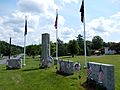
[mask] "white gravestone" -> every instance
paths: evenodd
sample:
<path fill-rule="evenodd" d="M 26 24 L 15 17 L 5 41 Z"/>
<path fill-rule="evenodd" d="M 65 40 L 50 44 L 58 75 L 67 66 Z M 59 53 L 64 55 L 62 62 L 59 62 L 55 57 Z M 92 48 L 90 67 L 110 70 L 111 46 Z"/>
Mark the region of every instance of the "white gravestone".
<path fill-rule="evenodd" d="M 105 64 L 92 62 L 89 62 L 90 67 L 92 68 L 92 72 L 91 76 L 90 76 L 87 78 L 91 78 L 97 82 L 99 82 L 99 79 L 98 79 L 100 67 L 100 65 L 103 72 L 104 76 L 104 79 L 102 81 L 103 85 L 108 89 L 106 90 L 115 90 L 114 79 L 114 66 L 109 64 Z"/>

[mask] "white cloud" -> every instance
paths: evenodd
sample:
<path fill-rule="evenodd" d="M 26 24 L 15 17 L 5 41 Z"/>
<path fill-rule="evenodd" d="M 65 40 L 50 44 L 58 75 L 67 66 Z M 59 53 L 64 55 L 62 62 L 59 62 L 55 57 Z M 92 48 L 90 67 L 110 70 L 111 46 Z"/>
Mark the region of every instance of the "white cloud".
<path fill-rule="evenodd" d="M 68 3 L 78 3 L 78 0 L 61 0 L 61 2 Z"/>
<path fill-rule="evenodd" d="M 91 38 L 96 35 L 105 36 L 109 36 L 111 34 L 117 32 L 115 33 L 120 33 L 120 26 L 119 28 L 120 24 L 120 21 L 119 23 L 120 17 L 120 12 L 118 12 L 118 13 L 111 16 L 107 18 L 103 17 L 97 18 L 99 19 L 94 19 L 90 22 L 87 23 L 86 28 L 86 32 L 88 36 L 91 36 Z"/>
<path fill-rule="evenodd" d="M 112 0 L 112 3 L 119 6 L 120 4 L 120 0 Z"/>
<path fill-rule="evenodd" d="M 41 34 L 44 33 L 50 33 L 51 40 L 54 41 L 55 41 L 56 36 L 56 31 L 54 27 L 54 25 L 56 14 L 56 8 L 58 8 L 57 4 L 53 1 L 55 0 L 19 0 L 17 4 L 17 6 L 16 10 L 9 15 L 7 16 L 1 16 L 0 19 L 0 40 L 2 40 L 9 41 L 9 37 L 12 37 L 12 40 L 13 44 L 21 45 L 23 46 L 24 27 L 25 15 L 27 15 L 28 19 L 28 26 L 27 41 L 27 45 L 30 44 L 39 43 L 40 40 L 41 42 Z M 110 34 L 114 32 L 119 32 L 120 30 L 120 12 L 117 13 L 107 18 L 103 17 L 98 18 L 86 23 L 86 34 L 87 38 L 91 38 L 96 35 L 105 36 Z M 75 30 L 75 29 L 71 27 L 71 28 L 65 26 L 65 21 L 66 19 L 60 14 L 59 13 L 58 22 L 58 30 L 59 38 L 65 42 L 67 42 L 70 40 L 75 39 L 76 36 L 80 33 L 82 33 L 79 31 L 84 29 L 83 28 L 83 27 L 79 30 Z M 61 0 L 65 3 L 78 3 L 78 0 Z"/>
<path fill-rule="evenodd" d="M 57 7 L 55 3 L 54 4 L 54 0 L 29 0 L 31 1 L 27 0 L 19 0 L 17 3 L 17 9 L 9 15 L 7 16 L 0 17 L 0 33 L 1 31 L 0 38 L 1 40 L 5 40 L 5 41 L 11 37 L 12 37 L 12 40 L 16 42 L 13 43 L 16 44 L 23 45 L 24 27 L 24 20 L 26 14 L 28 18 L 27 21 L 28 19 L 28 29 L 27 40 L 27 44 L 30 44 L 39 40 L 41 36 L 39 35 L 44 32 L 48 32 L 49 34 L 48 27 L 49 29 L 51 25 L 52 27 L 53 25 L 52 29 L 54 29 L 54 22 L 55 18 L 56 12 L 55 13 Z M 64 23 L 64 21 L 65 21 L 63 16 L 59 15 L 59 24 L 61 27 Z M 46 26 L 47 28 L 45 28 Z"/>
<path fill-rule="evenodd" d="M 28 12 L 33 13 L 41 13 L 39 14 L 43 13 L 42 14 L 47 12 L 48 11 L 55 11 L 55 10 L 57 7 L 55 3 L 54 4 L 54 0 L 19 0 L 18 5 L 19 10 L 23 12 L 27 12 L 28 14 Z"/>
<path fill-rule="evenodd" d="M 59 32 L 58 30 L 59 34 L 60 39 L 61 39 L 65 42 L 67 42 L 72 39 L 75 39 L 75 34 L 76 36 L 75 31 L 73 28 L 65 27 L 61 27 L 63 28 L 60 28 Z"/>

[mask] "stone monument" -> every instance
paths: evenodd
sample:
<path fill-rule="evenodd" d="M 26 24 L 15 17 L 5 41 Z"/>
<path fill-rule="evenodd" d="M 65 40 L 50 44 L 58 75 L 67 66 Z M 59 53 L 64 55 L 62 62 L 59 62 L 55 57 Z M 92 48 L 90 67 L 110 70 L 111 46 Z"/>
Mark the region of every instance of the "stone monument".
<path fill-rule="evenodd" d="M 43 35 L 42 33 L 42 49 L 41 62 L 41 66 L 40 67 L 46 68 L 51 66 L 52 62 L 53 61 L 49 58 L 50 56 L 50 35 L 48 33 L 44 33 Z"/>

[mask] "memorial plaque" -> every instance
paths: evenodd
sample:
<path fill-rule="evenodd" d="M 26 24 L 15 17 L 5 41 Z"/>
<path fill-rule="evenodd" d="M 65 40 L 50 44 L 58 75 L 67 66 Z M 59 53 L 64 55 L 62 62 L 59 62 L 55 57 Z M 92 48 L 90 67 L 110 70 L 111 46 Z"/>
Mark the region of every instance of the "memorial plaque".
<path fill-rule="evenodd" d="M 6 64 L 7 69 L 18 69 L 23 67 L 21 66 L 22 64 L 21 65 L 22 60 L 21 58 L 15 58 L 7 60 L 7 66 Z"/>
<path fill-rule="evenodd" d="M 59 72 L 61 72 L 61 73 L 70 75 L 74 74 L 74 65 L 73 61 L 68 61 L 60 60 L 59 63 Z"/>
<path fill-rule="evenodd" d="M 104 79 L 102 79 L 101 83 L 102 81 L 103 85 L 108 89 L 106 90 L 115 90 L 114 79 L 114 66 L 109 64 L 105 64 L 92 62 L 89 62 L 90 67 L 92 68 L 92 72 L 91 77 L 87 77 L 90 78 L 92 77 L 95 81 L 99 83 L 99 77 L 98 79 L 99 73 L 99 72 L 100 66 L 102 70 L 104 75 Z"/>

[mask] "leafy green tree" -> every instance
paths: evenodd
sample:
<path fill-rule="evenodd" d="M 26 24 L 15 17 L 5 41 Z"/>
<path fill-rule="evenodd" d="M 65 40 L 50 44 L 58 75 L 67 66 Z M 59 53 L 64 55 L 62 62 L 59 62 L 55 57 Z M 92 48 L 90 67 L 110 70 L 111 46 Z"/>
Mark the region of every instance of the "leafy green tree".
<path fill-rule="evenodd" d="M 77 40 L 79 47 L 79 54 L 82 55 L 84 54 L 84 40 L 82 35 L 80 34 L 76 37 L 77 39 Z"/>
<path fill-rule="evenodd" d="M 111 50 L 115 50 L 117 54 L 118 53 L 119 55 L 120 51 L 120 43 L 112 43 L 110 47 Z"/>
<path fill-rule="evenodd" d="M 90 49 L 91 51 L 92 43 L 92 42 L 87 40 L 86 43 L 86 52 L 87 56 L 90 56 L 91 54 Z"/>
<path fill-rule="evenodd" d="M 58 41 L 58 56 L 63 56 L 67 55 L 67 44 L 64 44 L 63 41 L 62 42 L 59 38 Z"/>
<path fill-rule="evenodd" d="M 56 43 L 53 43 L 51 40 L 50 45 L 50 50 L 51 56 L 56 56 Z"/>
<path fill-rule="evenodd" d="M 79 46 L 76 40 L 70 40 L 68 44 L 68 52 L 71 53 L 71 54 L 73 58 L 75 54 L 78 54 L 79 48 Z"/>
<path fill-rule="evenodd" d="M 102 48 L 103 46 L 103 39 L 99 36 L 94 36 L 92 40 L 92 49 L 96 50 Z"/>
<path fill-rule="evenodd" d="M 30 45 L 26 47 L 26 54 L 30 56 L 34 56 L 33 57 L 37 55 L 40 55 L 41 51 L 41 45 Z"/>

